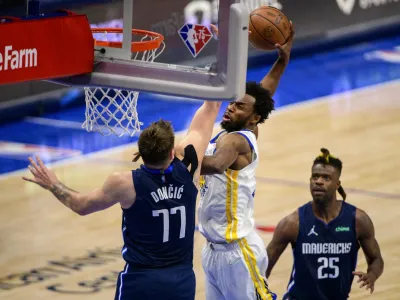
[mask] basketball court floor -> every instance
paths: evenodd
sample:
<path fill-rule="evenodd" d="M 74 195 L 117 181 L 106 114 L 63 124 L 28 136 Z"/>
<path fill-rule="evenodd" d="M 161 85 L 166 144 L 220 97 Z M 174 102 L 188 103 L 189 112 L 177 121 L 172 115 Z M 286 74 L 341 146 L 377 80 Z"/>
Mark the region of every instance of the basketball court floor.
<path fill-rule="evenodd" d="M 373 299 L 384 300 L 397 299 L 400 292 L 400 233 L 396 227 L 400 216 L 400 163 L 398 158 L 400 141 L 400 53 L 396 51 L 400 38 L 388 40 L 360 45 L 355 47 L 293 60 L 282 80 L 276 99 L 278 109 L 259 131 L 260 164 L 257 173 L 257 188 L 254 217 L 260 234 L 266 244 L 271 240 L 273 228 L 280 219 L 310 199 L 308 184 L 312 160 L 319 154 L 320 147 L 326 147 L 343 161 L 342 185 L 349 196 L 347 201 L 366 211 L 373 220 L 385 263 L 385 271 L 377 282 L 373 296 L 354 283 L 350 299 Z M 39 118 L 33 118 L 0 127 L 0 167 L 3 174 L 0 178 L 0 298 L 9 300 L 32 299 L 88 299 L 113 299 L 116 279 L 124 264 L 120 256 L 122 244 L 121 227 L 121 210 L 117 205 L 106 211 L 83 217 L 74 214 L 57 201 L 51 194 L 20 179 L 26 172 L 26 156 L 38 153 L 44 157 L 66 185 L 79 191 L 86 191 L 98 187 L 111 172 L 132 169 L 140 165 L 130 162 L 136 149 L 135 139 L 106 138 L 84 132 L 75 126 L 80 117 L 81 108 Z M 182 116 L 191 116 L 199 103 L 165 102 L 165 99 L 154 100 L 139 99 L 139 111 L 145 124 L 161 117 L 171 119 L 177 131 L 185 129 L 190 119 L 182 120 Z M 291 250 L 287 248 L 271 275 L 269 286 L 281 298 L 288 282 L 292 264 Z M 205 300 L 204 275 L 201 265 L 201 250 L 204 244 L 204 238 L 196 231 L 194 265 L 197 278 L 197 300 Z M 270 66 L 249 69 L 248 79 L 259 79 Z M 361 250 L 357 270 L 366 271 L 366 263 Z"/>

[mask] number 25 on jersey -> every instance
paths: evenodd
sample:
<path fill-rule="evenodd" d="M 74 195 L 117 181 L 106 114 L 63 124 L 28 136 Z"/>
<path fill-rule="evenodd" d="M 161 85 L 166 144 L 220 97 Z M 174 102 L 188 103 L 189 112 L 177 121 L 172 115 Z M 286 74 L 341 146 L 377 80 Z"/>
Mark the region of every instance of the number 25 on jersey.
<path fill-rule="evenodd" d="M 333 279 L 338 277 L 339 275 L 339 267 L 336 265 L 340 262 L 338 257 L 321 257 L 319 258 L 318 259 L 318 264 L 320 265 L 318 268 L 318 279 Z"/>

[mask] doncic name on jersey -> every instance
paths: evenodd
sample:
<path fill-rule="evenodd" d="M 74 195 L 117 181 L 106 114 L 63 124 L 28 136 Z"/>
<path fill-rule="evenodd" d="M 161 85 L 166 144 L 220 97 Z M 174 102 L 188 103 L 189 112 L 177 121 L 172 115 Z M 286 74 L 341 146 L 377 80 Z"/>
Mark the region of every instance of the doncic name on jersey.
<path fill-rule="evenodd" d="M 173 186 L 171 183 L 168 187 L 166 186 L 157 189 L 157 190 L 150 193 L 152 197 L 156 203 L 160 201 L 160 200 L 175 199 L 181 199 L 184 185 L 180 186 L 181 187 Z"/>

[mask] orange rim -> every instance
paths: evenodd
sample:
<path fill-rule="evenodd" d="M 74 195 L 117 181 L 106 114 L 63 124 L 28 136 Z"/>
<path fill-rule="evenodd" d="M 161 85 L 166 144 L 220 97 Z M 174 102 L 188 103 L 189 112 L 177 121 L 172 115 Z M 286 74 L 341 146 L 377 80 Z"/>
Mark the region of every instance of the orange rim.
<path fill-rule="evenodd" d="M 158 49 L 164 41 L 164 36 L 160 34 L 146 30 L 132 29 L 132 34 L 144 36 L 149 36 L 154 38 L 153 40 L 136 42 L 132 42 L 131 52 L 141 52 L 153 50 Z M 122 42 L 118 42 L 100 41 L 94 39 L 95 46 L 105 47 L 122 48 Z M 123 28 L 92 28 L 92 33 L 123 33 Z"/>

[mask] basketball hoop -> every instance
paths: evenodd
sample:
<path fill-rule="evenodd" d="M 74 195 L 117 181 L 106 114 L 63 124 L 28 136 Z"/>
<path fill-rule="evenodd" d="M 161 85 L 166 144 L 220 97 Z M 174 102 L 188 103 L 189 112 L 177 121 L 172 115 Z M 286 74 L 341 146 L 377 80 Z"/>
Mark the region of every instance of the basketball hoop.
<path fill-rule="evenodd" d="M 114 134 L 120 137 L 127 133 L 132 136 L 139 131 L 142 124 L 139 120 L 137 110 L 137 104 L 139 92 L 112 88 L 92 87 L 84 87 L 86 107 L 85 116 L 86 119 L 82 126 L 89 132 L 93 131 L 98 132 L 105 136 Z M 131 50 L 133 54 L 133 60 L 140 61 L 152 62 L 162 53 L 165 48 L 164 37 L 160 34 L 150 31 L 133 29 L 132 34 L 141 37 L 140 41 L 132 42 Z M 123 28 L 92 28 L 92 33 L 100 36 L 104 36 L 106 40 L 94 37 L 94 45 L 100 47 L 107 47 L 122 48 L 122 42 L 116 41 L 107 41 L 107 34 L 123 34 Z"/>

